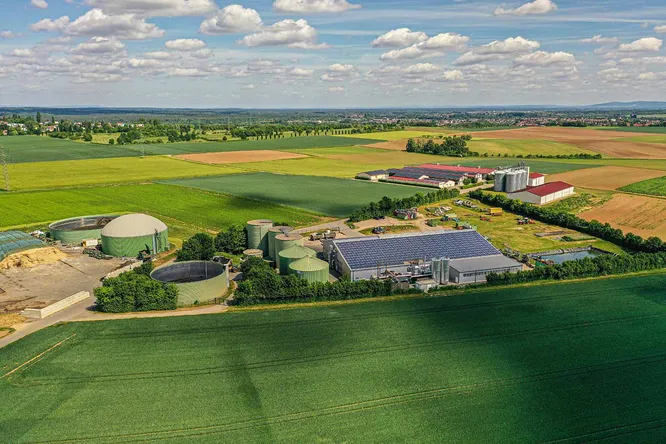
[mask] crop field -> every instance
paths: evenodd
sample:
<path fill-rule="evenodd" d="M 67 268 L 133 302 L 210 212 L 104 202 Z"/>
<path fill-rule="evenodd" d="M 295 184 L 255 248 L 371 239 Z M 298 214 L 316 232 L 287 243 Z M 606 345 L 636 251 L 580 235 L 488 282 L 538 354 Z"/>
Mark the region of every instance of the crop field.
<path fill-rule="evenodd" d="M 0 143 L 5 149 L 10 163 L 40 162 L 70 160 L 123 157 L 140 156 L 140 151 L 118 146 L 100 145 L 73 141 L 66 139 L 57 139 L 46 136 L 12 136 L 8 137 L 0 137 Z"/>
<path fill-rule="evenodd" d="M 579 214 L 579 216 L 587 220 L 596 220 L 602 223 L 609 223 L 614 227 L 620 229 L 626 233 L 633 233 L 644 237 L 657 236 L 666 239 L 666 199 L 635 195 L 621 194 L 615 194 L 609 201 L 602 205 Z"/>
<path fill-rule="evenodd" d="M 654 143 L 666 144 L 666 135 L 652 135 L 648 136 L 643 136 L 627 138 L 622 140 L 637 142 Z"/>
<path fill-rule="evenodd" d="M 175 225 L 203 228 L 207 230 L 218 231 L 234 223 L 244 223 L 249 220 L 260 218 L 269 218 L 290 223 L 295 226 L 311 225 L 323 219 L 312 213 L 267 202 L 259 202 L 238 197 L 206 192 L 190 188 L 159 184 L 148 184 L 83 188 L 63 190 L 0 194 L 0 230 L 29 225 L 46 225 L 53 221 L 71 217 L 92 214 L 106 214 L 130 212 L 146 212 Z"/>
<path fill-rule="evenodd" d="M 128 182 L 144 182 L 153 179 L 161 179 L 225 174 L 235 172 L 230 166 L 216 166 L 193 163 L 161 156 L 134 158 L 95 159 L 75 161 L 45 162 L 17 164 L 9 165 L 9 170 L 12 190 L 23 190 L 46 189 Z"/>
<path fill-rule="evenodd" d="M 140 145 L 132 145 L 133 150 L 144 148 L 146 153 L 161 155 L 173 155 L 195 153 L 258 150 L 283 150 L 305 148 L 318 148 L 361 145 L 375 142 L 376 140 L 348 137 L 326 136 L 304 136 L 300 137 L 287 137 L 279 139 L 214 142 L 199 141 L 195 142 L 186 142 Z"/>
<path fill-rule="evenodd" d="M 655 181 L 659 182 L 659 178 L 665 176 L 664 171 L 635 168 L 610 166 L 602 166 L 602 167 L 587 169 L 580 169 L 575 171 L 552 175 L 547 178 L 547 182 L 558 181 L 563 181 L 581 187 L 605 190 L 614 190 L 623 187 L 622 190 L 631 191 L 627 188 L 633 188 L 640 189 L 644 188 L 650 190 L 655 188 L 649 185 Z M 662 191 L 666 193 L 666 180 L 662 180 L 663 187 Z M 642 193 L 645 194 L 655 194 L 653 193 Z M 639 193 L 642 191 L 634 191 Z"/>
<path fill-rule="evenodd" d="M 408 130 L 396 131 L 380 132 L 372 133 L 350 134 L 343 135 L 335 137 L 370 139 L 376 142 L 381 141 L 392 141 L 413 138 L 419 138 L 425 135 L 442 135 L 442 132 L 438 131 L 431 131 L 427 128 L 422 129 L 415 128 Z M 452 134 L 457 132 L 451 131 Z"/>
<path fill-rule="evenodd" d="M 449 164 L 468 166 L 476 166 L 494 168 L 494 167 L 515 165 L 522 161 L 531 168 L 531 171 L 546 174 L 553 174 L 582 169 L 596 167 L 600 165 L 591 161 L 585 162 L 575 162 L 567 160 L 560 161 L 556 160 L 525 159 L 507 158 L 498 158 L 494 159 L 490 158 L 475 159 L 465 158 L 466 159 L 450 160 Z"/>
<path fill-rule="evenodd" d="M 568 155 L 584 153 L 590 154 L 594 154 L 592 151 L 586 150 L 570 144 L 545 140 L 518 139 L 514 140 L 488 139 L 473 139 L 469 144 L 470 150 L 482 154 L 502 155 L 507 154 L 511 156 L 521 155 L 525 156 L 530 154 L 535 155 Z"/>
<path fill-rule="evenodd" d="M 309 210 L 317 213 L 340 217 L 346 217 L 361 205 L 380 200 L 383 196 L 396 197 L 408 197 L 420 192 L 427 192 L 428 190 L 415 187 L 322 177 L 307 176 L 279 175 L 264 173 L 251 173 L 249 174 L 238 174 L 216 177 L 173 180 L 166 183 L 223 193 Z"/>
<path fill-rule="evenodd" d="M 262 150 L 254 150 L 250 151 L 237 151 L 227 152 L 209 153 L 187 154 L 175 156 L 175 158 L 196 162 L 211 164 L 223 164 L 244 163 L 259 162 L 275 160 L 297 159 L 307 157 L 303 155 L 284 151 Z"/>
<path fill-rule="evenodd" d="M 615 442 L 663 442 L 666 438 L 666 402 L 664 339 L 666 332 L 666 280 L 663 274 L 471 293 L 459 296 L 421 298 L 273 311 L 253 311 L 215 315 L 73 323 L 63 324 L 43 330 L 0 350 L 0 396 L 12 405 L 0 411 L 4 441 L 13 443 L 36 442 L 106 443 L 160 440 L 167 443 L 346 442 L 581 442 L 615 438 Z"/>
<path fill-rule="evenodd" d="M 603 131 L 627 132 L 628 133 L 647 133 L 666 134 L 666 127 L 614 127 L 610 128 L 595 128 L 595 129 Z"/>
<path fill-rule="evenodd" d="M 666 177 L 662 176 L 660 177 L 654 178 L 630 184 L 622 187 L 621 190 L 629 192 L 643 194 L 661 196 L 666 196 Z"/>

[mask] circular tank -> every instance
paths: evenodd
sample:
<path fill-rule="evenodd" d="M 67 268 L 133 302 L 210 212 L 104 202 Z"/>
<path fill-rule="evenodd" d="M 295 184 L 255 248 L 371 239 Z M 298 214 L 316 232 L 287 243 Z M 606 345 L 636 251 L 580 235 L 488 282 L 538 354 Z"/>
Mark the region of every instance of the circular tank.
<path fill-rule="evenodd" d="M 102 230 L 105 226 L 118 217 L 117 215 L 91 215 L 66 219 L 55 222 L 49 225 L 50 234 L 52 239 L 60 241 L 64 244 L 71 245 L 80 245 L 84 240 L 100 239 Z"/>
<path fill-rule="evenodd" d="M 281 251 L 278 255 L 278 267 L 281 274 L 285 275 L 289 273 L 289 265 L 294 262 L 298 260 L 302 259 L 306 257 L 316 257 L 316 252 L 309 248 L 300 245 L 296 245 Z"/>
<path fill-rule="evenodd" d="M 268 229 L 273 226 L 273 222 L 270 220 L 261 219 L 257 220 L 248 221 L 246 227 L 248 238 L 248 249 L 258 249 L 263 251 L 264 256 L 268 255 Z"/>
<path fill-rule="evenodd" d="M 155 269 L 151 274 L 151 278 L 163 283 L 173 283 L 179 288 L 178 299 L 178 306 L 185 306 L 207 302 L 224 297 L 229 287 L 229 276 L 226 267 L 220 263 L 209 261 L 188 261 L 184 262 L 178 262 Z"/>
<path fill-rule="evenodd" d="M 298 234 L 292 234 L 288 235 L 280 234 L 275 237 L 275 254 L 279 259 L 279 253 L 293 246 L 297 246 L 298 245 L 303 246 L 304 240 L 302 236 Z"/>
<path fill-rule="evenodd" d="M 329 265 L 328 263 L 313 257 L 306 257 L 290 264 L 289 269 L 291 274 L 295 274 L 311 283 L 319 282 L 323 283 L 328 282 L 329 276 Z"/>
<path fill-rule="evenodd" d="M 287 234 L 291 233 L 294 229 L 293 227 L 285 226 L 275 226 L 268 229 L 268 256 L 270 259 L 277 260 L 278 258 L 276 250 L 276 246 L 275 237 L 281 234 Z"/>
<path fill-rule="evenodd" d="M 156 254 L 169 250 L 168 231 L 167 226 L 159 220 L 151 216 L 143 214 L 128 214 L 117 218 L 106 225 L 101 231 L 102 249 L 105 254 L 117 257 L 137 257 L 141 251 L 147 251 L 151 254 Z"/>
<path fill-rule="evenodd" d="M 243 251 L 243 255 L 244 259 L 251 258 L 249 257 L 263 258 L 263 251 L 258 249 L 247 249 Z"/>
<path fill-rule="evenodd" d="M 501 192 L 505 190 L 505 179 L 506 173 L 502 171 L 496 171 L 494 175 L 494 181 L 495 179 L 494 187 L 494 191 Z"/>

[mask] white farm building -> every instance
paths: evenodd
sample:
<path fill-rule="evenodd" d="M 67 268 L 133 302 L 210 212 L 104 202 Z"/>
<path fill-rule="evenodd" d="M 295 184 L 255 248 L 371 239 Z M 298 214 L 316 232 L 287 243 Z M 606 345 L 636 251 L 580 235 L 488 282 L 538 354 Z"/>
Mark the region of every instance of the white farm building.
<path fill-rule="evenodd" d="M 569 196 L 574 194 L 574 186 L 561 181 L 557 181 L 534 187 L 529 187 L 525 189 L 511 193 L 507 193 L 507 197 L 536 205 L 543 205 Z"/>

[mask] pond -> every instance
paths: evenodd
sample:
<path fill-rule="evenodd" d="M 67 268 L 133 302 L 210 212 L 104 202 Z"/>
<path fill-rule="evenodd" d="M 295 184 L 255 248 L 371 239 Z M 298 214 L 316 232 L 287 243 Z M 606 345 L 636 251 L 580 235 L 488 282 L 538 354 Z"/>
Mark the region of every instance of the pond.
<path fill-rule="evenodd" d="M 588 258 L 592 258 L 604 254 L 603 252 L 593 249 L 588 250 L 563 253 L 558 254 L 546 255 L 540 256 L 544 260 L 548 260 L 552 261 L 557 264 L 561 264 L 566 261 L 578 260 Z"/>

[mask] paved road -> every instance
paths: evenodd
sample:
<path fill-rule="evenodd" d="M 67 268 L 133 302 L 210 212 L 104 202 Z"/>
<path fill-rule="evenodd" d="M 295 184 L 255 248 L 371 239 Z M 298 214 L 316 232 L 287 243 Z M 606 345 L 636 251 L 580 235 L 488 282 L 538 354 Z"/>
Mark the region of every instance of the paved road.
<path fill-rule="evenodd" d="M 325 231 L 331 229 L 339 229 L 341 233 L 348 237 L 360 237 L 364 235 L 354 230 L 349 228 L 346 223 L 347 223 L 348 219 L 339 220 L 323 224 L 307 227 L 294 230 L 295 233 L 300 234 Z"/>

